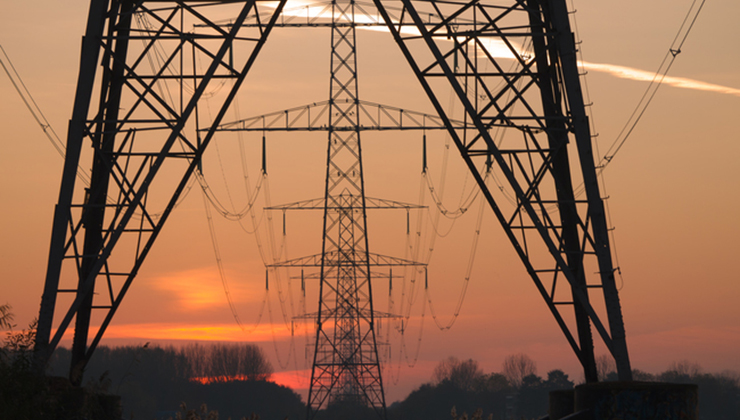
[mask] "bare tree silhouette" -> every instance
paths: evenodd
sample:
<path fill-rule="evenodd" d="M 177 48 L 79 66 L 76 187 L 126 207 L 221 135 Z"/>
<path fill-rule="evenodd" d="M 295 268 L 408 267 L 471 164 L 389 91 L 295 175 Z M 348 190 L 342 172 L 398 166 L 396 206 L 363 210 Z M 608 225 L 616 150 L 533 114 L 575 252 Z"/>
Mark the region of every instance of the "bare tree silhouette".
<path fill-rule="evenodd" d="M 536 375 L 537 370 L 535 362 L 527 355 L 523 353 L 512 355 L 510 355 L 505 358 L 502 371 L 503 375 L 508 379 L 510 384 L 516 388 L 521 388 L 524 378 L 530 375 Z"/>
<path fill-rule="evenodd" d="M 449 380 L 457 387 L 463 390 L 472 390 L 478 383 L 482 381 L 485 375 L 479 366 L 477 361 L 470 359 L 461 361 L 455 357 L 451 356 L 438 363 L 433 372 L 432 377 L 432 381 L 437 384 L 445 380 Z"/>

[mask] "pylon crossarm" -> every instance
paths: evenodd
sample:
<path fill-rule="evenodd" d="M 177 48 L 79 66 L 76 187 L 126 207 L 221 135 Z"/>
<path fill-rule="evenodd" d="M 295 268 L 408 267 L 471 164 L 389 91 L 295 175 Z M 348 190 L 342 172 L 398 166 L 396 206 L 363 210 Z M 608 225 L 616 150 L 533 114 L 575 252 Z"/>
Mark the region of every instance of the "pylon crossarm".
<path fill-rule="evenodd" d="M 268 264 L 265 266 L 271 268 L 286 267 L 321 267 L 321 259 L 323 255 L 319 254 L 312 255 L 293 259 L 280 262 L 276 262 L 272 264 Z"/>
<path fill-rule="evenodd" d="M 323 258 L 325 267 L 339 267 L 341 266 L 354 265 L 347 262 L 341 262 L 338 257 L 341 255 L 339 250 L 335 250 L 322 254 L 317 254 L 265 265 L 270 268 L 293 267 L 321 267 Z M 400 258 L 371 253 L 368 253 L 369 259 L 367 263 L 370 266 L 409 266 L 424 267 L 426 264 Z"/>
<path fill-rule="evenodd" d="M 254 131 L 258 132 L 285 131 L 366 131 L 446 130 L 445 126 L 438 115 L 419 112 L 362 100 L 356 100 L 360 112 L 358 124 L 350 121 L 340 124 L 335 120 L 331 126 L 328 122 L 329 116 L 329 110 L 332 105 L 345 104 L 354 106 L 356 102 L 341 98 L 333 101 L 321 101 L 306 105 L 273 112 L 222 124 L 216 130 L 221 131 Z M 465 127 L 465 122 L 457 120 L 451 120 L 452 124 L 460 128 Z"/>
<path fill-rule="evenodd" d="M 283 205 L 266 207 L 263 209 L 268 210 L 327 210 L 350 209 L 407 209 L 405 210 L 429 208 L 427 206 L 423 206 L 386 199 L 365 197 L 365 205 L 363 206 L 359 196 L 348 206 L 325 206 L 325 198 L 319 198 L 295 202 Z"/>
<path fill-rule="evenodd" d="M 403 276 L 396 275 L 392 275 L 384 272 L 372 271 L 370 276 L 373 280 L 382 279 L 403 279 Z M 291 280 L 301 280 L 299 279 L 308 280 L 319 280 L 321 277 L 321 273 L 317 272 L 306 274 L 300 275 L 296 275 L 290 276 Z M 327 278 L 335 278 L 335 276 L 329 276 L 328 273 L 324 275 Z"/>
<path fill-rule="evenodd" d="M 426 267 L 425 263 L 418 262 L 395 257 L 371 253 L 369 253 L 369 266 L 405 266 Z"/>
<path fill-rule="evenodd" d="M 322 28 L 345 28 L 349 27 L 364 28 L 383 27 L 387 25 L 378 14 L 373 12 L 374 7 L 372 2 L 354 2 L 354 19 L 352 20 L 346 14 L 332 16 L 332 10 L 333 2 L 314 2 L 284 9 L 279 22 L 277 22 L 276 27 L 293 28 L 299 27 Z M 409 33 L 418 33 L 416 25 L 408 22 L 400 22 L 402 15 L 402 8 L 393 7 L 389 9 L 391 20 Z M 451 23 L 460 27 L 474 26 L 473 20 L 461 18 L 452 20 Z M 259 14 L 250 14 L 249 18 L 243 25 L 248 26 L 258 26 L 261 18 Z M 429 14 L 424 24 L 428 26 L 438 26 L 440 23 L 436 15 Z M 228 23 L 221 23 L 223 27 Z"/>
<path fill-rule="evenodd" d="M 385 199 L 366 197 L 366 202 L 365 207 L 368 209 L 404 209 L 408 210 L 413 209 L 424 209 L 429 207 L 415 204 L 408 203 Z"/>

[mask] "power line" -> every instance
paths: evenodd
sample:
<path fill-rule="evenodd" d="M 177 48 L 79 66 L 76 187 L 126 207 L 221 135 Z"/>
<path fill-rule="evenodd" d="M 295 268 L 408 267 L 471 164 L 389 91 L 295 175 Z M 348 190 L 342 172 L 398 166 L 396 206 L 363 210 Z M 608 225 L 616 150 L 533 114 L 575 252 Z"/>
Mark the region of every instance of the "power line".
<path fill-rule="evenodd" d="M 663 81 L 678 55 L 682 52 L 682 48 L 701 11 L 706 0 L 702 0 L 698 7 L 694 12 L 697 0 L 694 0 L 669 48 L 653 78 L 627 121 L 615 140 L 606 153 L 599 164 L 598 171 L 602 172 L 607 165 L 611 162 L 616 154 L 628 139 L 639 122 L 653 99 Z"/>
<path fill-rule="evenodd" d="M 29 91 L 4 48 L 0 44 L 0 48 L 6 60 L 0 59 L 0 64 L 3 68 L 11 83 L 27 108 L 52 145 L 62 158 L 65 159 L 65 146 L 47 119 Z M 82 168 L 78 167 L 77 175 L 88 187 L 90 184 L 90 179 L 88 175 L 83 172 Z"/>

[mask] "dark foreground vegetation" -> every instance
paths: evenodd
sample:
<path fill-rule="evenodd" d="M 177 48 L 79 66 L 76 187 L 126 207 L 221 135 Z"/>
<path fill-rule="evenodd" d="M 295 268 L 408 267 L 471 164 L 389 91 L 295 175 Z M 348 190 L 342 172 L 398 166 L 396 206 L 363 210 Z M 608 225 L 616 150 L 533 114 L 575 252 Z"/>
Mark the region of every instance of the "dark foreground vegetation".
<path fill-rule="evenodd" d="M 114 348 L 100 347 L 85 372 L 86 387 L 102 389 L 122 397 L 124 419 L 160 419 L 175 418 L 178 411 L 182 413 L 182 403 L 190 410 L 210 412 L 217 411 L 219 418 L 224 420 L 230 418 L 236 420 L 256 414 L 262 419 L 297 419 L 305 416 L 305 407 L 299 395 L 290 389 L 269 381 L 273 370 L 258 346 L 247 344 L 219 344 L 205 345 L 192 344 L 181 348 L 150 346 L 127 346 Z M 68 368 L 70 355 L 67 349 L 57 349 L 48 369 L 53 375 L 63 375 Z"/>
<path fill-rule="evenodd" d="M 501 373 L 484 374 L 474 360 L 462 361 L 452 358 L 440 363 L 435 371 L 432 381 L 417 388 L 404 400 L 390 407 L 389 418 L 393 420 L 444 420 L 468 418 L 485 420 L 522 419 L 537 419 L 547 414 L 549 391 L 561 389 L 572 389 L 574 384 L 562 370 L 552 370 L 543 377 L 537 376 L 534 362 L 525 355 L 511 355 L 506 359 Z M 718 374 L 702 373 L 698 365 L 684 361 L 673 363 L 667 371 L 654 375 L 640 371 L 632 371 L 637 381 L 649 381 L 699 384 L 699 420 L 740 420 L 740 376 L 736 373 L 726 372 Z M 617 376 L 607 361 L 606 357 L 601 357 L 599 367 L 601 380 L 608 381 L 616 380 Z"/>
<path fill-rule="evenodd" d="M 115 413 L 115 419 L 173 419 L 204 420 L 249 419 L 276 420 L 305 418 L 305 404 L 292 389 L 270 382 L 272 368 L 258 347 L 248 344 L 189 345 L 179 348 L 144 345 L 113 348 L 100 347 L 86 370 L 83 390 L 73 389 L 65 379 L 42 379 L 32 374 L 32 348 L 35 332 L 33 324 L 24 330 L 15 331 L 8 305 L 0 305 L 0 329 L 7 330 L 0 351 L 0 419 L 104 419 L 103 413 Z M 573 388 L 574 383 L 562 370 L 552 370 L 542 377 L 537 375 L 536 365 L 527 355 L 510 355 L 505 361 L 500 372 L 484 373 L 475 361 L 449 358 L 438 364 L 429 383 L 421 385 L 404 400 L 392 404 L 388 409 L 388 420 L 536 419 L 547 413 L 549 391 Z M 733 373 L 704 374 L 698 365 L 680 361 L 658 376 L 635 370 L 635 380 L 699 384 L 699 419 L 704 420 L 740 420 L 740 377 Z M 335 404 L 320 413 L 316 420 L 373 420 L 379 418 L 371 409 Z M 68 350 L 60 347 L 48 367 L 48 374 L 66 377 L 70 355 Z M 602 357 L 599 364 L 601 380 L 617 380 L 607 358 Z M 122 403 L 122 411 L 110 410 L 110 404 Z"/>

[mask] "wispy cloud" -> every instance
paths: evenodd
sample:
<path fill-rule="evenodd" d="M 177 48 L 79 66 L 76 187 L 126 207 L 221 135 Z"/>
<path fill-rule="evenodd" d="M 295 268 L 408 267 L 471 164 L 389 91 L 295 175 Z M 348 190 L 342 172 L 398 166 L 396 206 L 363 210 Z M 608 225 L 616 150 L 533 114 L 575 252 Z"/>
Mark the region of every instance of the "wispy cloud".
<path fill-rule="evenodd" d="M 186 270 L 156 277 L 151 282 L 151 287 L 159 291 L 166 292 L 176 303 L 180 309 L 187 311 L 201 310 L 216 307 L 223 307 L 226 302 L 225 292 L 218 271 L 208 268 Z M 246 289 L 255 287 L 252 283 L 248 285 L 243 282 L 232 281 L 230 285 L 230 294 L 234 302 L 244 303 L 249 301 L 258 302 L 262 295 Z M 235 279 L 239 276 L 231 276 Z"/>
<path fill-rule="evenodd" d="M 280 341 L 290 339 L 292 333 L 282 324 L 276 324 L 262 323 L 258 325 L 244 324 L 246 331 L 236 324 L 155 323 L 130 323 L 128 324 L 115 324 L 109 325 L 105 332 L 105 339 L 111 339 L 127 341 L 156 341 L 160 340 L 185 341 L 250 342 L 268 342 L 272 340 Z M 66 329 L 61 343 L 70 344 L 74 333 L 73 329 Z M 96 335 L 100 326 L 90 326 L 90 335 Z"/>
<path fill-rule="evenodd" d="M 224 293 L 219 286 L 218 274 L 211 272 L 214 270 L 196 270 L 188 270 L 157 277 L 152 282 L 152 287 L 158 290 L 165 292 L 175 300 L 177 301 L 178 306 L 185 310 L 198 310 L 216 306 L 223 306 L 225 300 Z"/>

